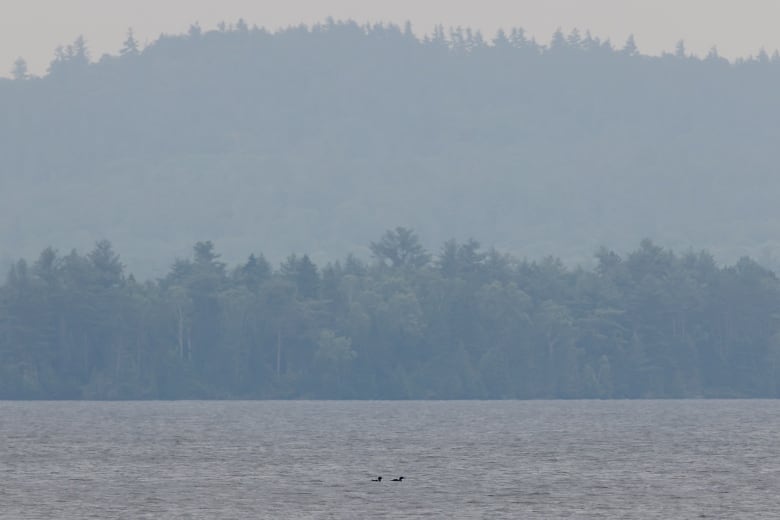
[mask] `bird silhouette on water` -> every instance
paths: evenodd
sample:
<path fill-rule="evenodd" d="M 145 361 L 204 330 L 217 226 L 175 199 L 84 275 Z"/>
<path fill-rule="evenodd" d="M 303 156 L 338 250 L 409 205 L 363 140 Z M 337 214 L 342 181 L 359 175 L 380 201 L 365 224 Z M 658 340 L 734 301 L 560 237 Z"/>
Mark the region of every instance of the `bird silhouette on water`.
<path fill-rule="evenodd" d="M 395 482 L 399 482 L 403 481 L 404 478 L 405 477 L 401 476 L 400 477 L 392 479 L 391 481 Z"/>
<path fill-rule="evenodd" d="M 382 481 L 382 477 L 380 476 L 377 477 L 377 478 L 370 480 L 373 482 L 380 482 Z"/>

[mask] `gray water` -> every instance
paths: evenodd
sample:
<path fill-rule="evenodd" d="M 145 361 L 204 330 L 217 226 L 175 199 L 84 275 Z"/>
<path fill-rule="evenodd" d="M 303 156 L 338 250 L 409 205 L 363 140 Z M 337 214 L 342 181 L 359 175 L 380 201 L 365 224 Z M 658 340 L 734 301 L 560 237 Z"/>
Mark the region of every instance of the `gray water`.
<path fill-rule="evenodd" d="M 0 402 L 0 519 L 160 518 L 193 519 L 249 518 L 721 518 L 772 518 L 780 514 L 780 401 L 616 401 L 466 402 Z M 387 481 L 402 474 L 407 479 L 400 483 Z M 378 474 L 386 481 L 370 482 Z"/>

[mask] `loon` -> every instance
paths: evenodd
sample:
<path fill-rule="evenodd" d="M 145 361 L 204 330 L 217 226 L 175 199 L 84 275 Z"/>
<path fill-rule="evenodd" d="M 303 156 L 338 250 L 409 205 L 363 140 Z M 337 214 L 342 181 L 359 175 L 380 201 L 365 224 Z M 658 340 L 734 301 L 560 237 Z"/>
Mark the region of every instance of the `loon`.
<path fill-rule="evenodd" d="M 383 477 L 379 476 L 375 479 L 370 480 L 373 482 L 381 482 L 382 478 Z"/>
<path fill-rule="evenodd" d="M 391 481 L 396 482 L 401 482 L 404 478 L 405 477 L 401 476 L 400 477 L 392 479 Z"/>

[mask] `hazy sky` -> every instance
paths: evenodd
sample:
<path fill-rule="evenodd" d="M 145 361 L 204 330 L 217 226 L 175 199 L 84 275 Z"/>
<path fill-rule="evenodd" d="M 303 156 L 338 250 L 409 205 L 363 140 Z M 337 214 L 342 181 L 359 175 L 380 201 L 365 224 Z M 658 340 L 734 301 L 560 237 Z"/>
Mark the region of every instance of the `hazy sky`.
<path fill-rule="evenodd" d="M 484 0 L 474 1 L 450 0 L 86 0 L 0 0 L 0 73 L 5 76 L 18 56 L 26 58 L 33 72 L 40 73 L 46 69 L 57 45 L 69 43 L 80 34 L 86 37 L 95 59 L 104 53 L 115 53 L 121 45 L 128 27 L 132 27 L 140 41 L 152 41 L 161 33 L 182 33 L 196 20 L 205 29 L 213 28 L 220 20 L 230 22 L 242 17 L 249 23 L 272 28 L 301 23 L 314 23 L 331 16 L 338 19 L 351 18 L 361 22 L 390 21 L 400 23 L 410 19 L 418 33 L 427 33 L 436 24 L 470 26 L 491 35 L 500 27 L 522 26 L 540 41 L 546 42 L 558 26 L 567 32 L 573 28 L 590 29 L 594 35 L 609 38 L 622 45 L 629 33 L 633 33 L 642 52 L 653 54 L 672 49 L 679 39 L 685 39 L 688 49 L 696 53 L 704 53 L 715 44 L 725 57 L 755 55 L 762 46 L 771 51 L 780 47 L 780 0 Z"/>

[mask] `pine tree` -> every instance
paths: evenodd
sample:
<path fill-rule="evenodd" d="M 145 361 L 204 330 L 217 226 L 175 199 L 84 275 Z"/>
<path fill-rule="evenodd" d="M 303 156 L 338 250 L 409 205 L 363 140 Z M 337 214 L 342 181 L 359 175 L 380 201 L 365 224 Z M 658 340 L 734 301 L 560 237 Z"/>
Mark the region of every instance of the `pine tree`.
<path fill-rule="evenodd" d="M 687 57 L 687 53 L 684 41 L 680 40 L 676 45 L 675 52 L 675 56 L 678 58 L 685 58 Z"/>
<path fill-rule="evenodd" d="M 622 54 L 629 56 L 634 56 L 638 54 L 638 50 L 633 34 L 628 37 L 628 38 L 622 50 Z"/>
<path fill-rule="evenodd" d="M 27 62 L 21 56 L 14 62 L 14 66 L 12 70 L 12 75 L 13 79 L 18 80 L 25 80 L 29 78 Z"/>
<path fill-rule="evenodd" d="M 137 41 L 134 36 L 132 28 L 127 30 L 127 36 L 120 51 L 120 56 L 127 56 L 129 55 L 134 56 L 139 54 L 139 46 Z"/>

